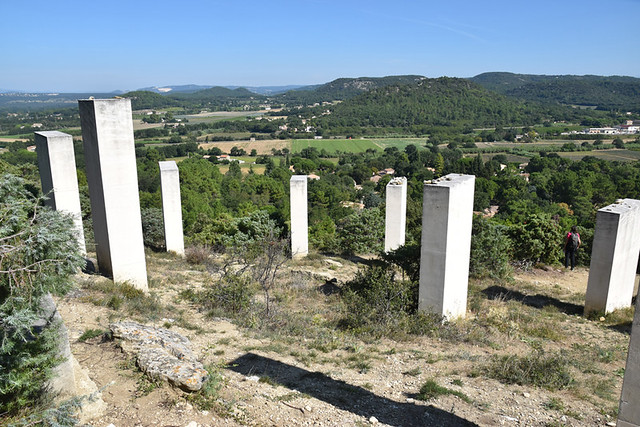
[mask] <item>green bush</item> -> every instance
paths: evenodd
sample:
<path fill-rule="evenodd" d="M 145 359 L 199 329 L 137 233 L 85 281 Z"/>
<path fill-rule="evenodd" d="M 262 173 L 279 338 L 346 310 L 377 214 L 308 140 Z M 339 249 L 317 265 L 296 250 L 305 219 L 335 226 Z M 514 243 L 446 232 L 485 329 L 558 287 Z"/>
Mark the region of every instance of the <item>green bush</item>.
<path fill-rule="evenodd" d="M 5 175 L 0 178 L 0 288 L 0 414 L 13 415 L 27 408 L 35 408 L 45 396 L 44 387 L 54 368 L 61 360 L 57 358 L 58 340 L 55 327 L 45 327 L 42 332 L 36 332 L 32 326 L 37 318 L 42 297 L 48 293 L 62 294 L 70 288 L 70 277 L 85 263 L 80 254 L 73 233 L 73 223 L 71 218 L 42 207 L 41 200 L 26 190 L 22 179 L 9 175 Z"/>
<path fill-rule="evenodd" d="M 545 388 L 551 390 L 559 390 L 571 384 L 573 379 L 569 371 L 570 362 L 564 357 L 558 354 L 547 355 L 541 350 L 536 350 L 525 356 L 510 355 L 498 356 L 494 356 L 490 364 L 485 367 L 485 374 L 506 384 L 531 385 Z"/>
<path fill-rule="evenodd" d="M 339 326 L 357 333 L 362 333 L 377 337 L 384 336 L 392 336 L 399 338 L 408 334 L 436 334 L 442 325 L 442 317 L 433 315 L 417 313 L 417 283 L 413 282 L 396 280 L 394 269 L 390 265 L 372 266 L 358 272 L 352 281 L 346 283 L 342 291 L 343 309 L 343 315 Z"/>
<path fill-rule="evenodd" d="M 509 233 L 513 246 L 513 259 L 520 261 L 526 261 L 534 263 L 541 262 L 548 264 L 553 264 L 558 262 L 563 244 L 563 236 L 557 224 L 549 215 L 541 214 L 531 214 L 524 222 L 510 226 Z"/>
<path fill-rule="evenodd" d="M 415 282 L 419 281 L 420 268 L 421 246 L 418 242 L 407 242 L 406 244 L 401 246 L 394 250 L 387 253 L 384 253 L 380 256 L 387 262 L 400 268 L 410 281 Z"/>
<path fill-rule="evenodd" d="M 458 397 L 464 401 L 468 403 L 472 403 L 472 400 L 466 395 L 462 392 L 438 385 L 434 378 L 426 381 L 420 389 L 417 398 L 420 400 L 426 401 L 437 398 L 437 397 L 447 395 L 453 395 Z"/>
<path fill-rule="evenodd" d="M 255 287 L 251 283 L 250 279 L 244 276 L 233 274 L 226 274 L 219 282 L 208 285 L 197 297 L 202 306 L 208 310 L 214 315 L 237 315 L 247 310 L 256 291 Z"/>
<path fill-rule="evenodd" d="M 147 246 L 155 250 L 160 250 L 166 247 L 164 231 L 164 222 L 162 209 L 156 208 L 144 208 L 141 210 L 143 237 L 145 246 Z"/>
<path fill-rule="evenodd" d="M 511 268 L 509 262 L 509 255 L 511 248 L 511 242 L 506 234 L 508 227 L 496 224 L 478 215 L 474 215 L 472 230 L 470 261 L 469 272 L 471 276 L 478 278 L 488 277 L 496 279 L 504 279 L 510 276 L 511 272 Z"/>
<path fill-rule="evenodd" d="M 337 228 L 338 245 L 342 253 L 349 255 L 376 253 L 382 251 L 384 240 L 384 216 L 379 208 L 370 208 L 354 213 L 342 219 Z"/>

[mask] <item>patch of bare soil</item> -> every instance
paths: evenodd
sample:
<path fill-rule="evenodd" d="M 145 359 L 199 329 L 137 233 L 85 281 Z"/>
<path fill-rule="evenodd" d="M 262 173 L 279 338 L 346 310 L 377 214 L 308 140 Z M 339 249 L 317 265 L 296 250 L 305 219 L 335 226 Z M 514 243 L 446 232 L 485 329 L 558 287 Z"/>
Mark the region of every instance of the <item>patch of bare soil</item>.
<path fill-rule="evenodd" d="M 98 386 L 110 384 L 102 394 L 108 408 L 102 416 L 90 422 L 95 426 L 284 426 L 386 425 L 391 426 L 546 426 L 612 426 L 622 381 L 620 373 L 625 364 L 628 334 L 604 323 L 583 318 L 579 309 L 586 285 L 587 271 L 534 270 L 515 274 L 515 281 L 504 284 L 473 283 L 468 317 L 454 324 L 463 332 L 459 339 L 419 337 L 403 340 L 361 339 L 338 330 L 318 341 L 299 334 L 288 335 L 242 329 L 225 319 L 209 317 L 190 302 L 177 297 L 181 290 L 199 288 L 211 278 L 205 269 L 193 269 L 181 261 L 152 255 L 148 261 L 151 292 L 166 309 L 161 318 L 150 314 L 147 318 L 102 306 L 103 295 L 93 290 L 106 278 L 81 276 L 82 287 L 58 301 L 58 308 L 70 332 L 72 352 Z M 107 329 L 109 322 L 131 318 L 152 325 L 169 328 L 190 338 L 193 350 L 207 366 L 217 366 L 224 379 L 215 410 L 202 410 L 188 400 L 185 392 L 147 381 L 113 341 L 95 338 L 81 344 L 77 338 L 88 329 Z M 314 323 L 325 323 L 329 307 L 340 303 L 335 292 L 359 267 L 348 260 L 337 259 L 291 262 L 283 276 L 289 283 L 277 296 L 275 304 L 311 315 Z M 575 383 L 556 392 L 529 385 L 505 384 L 484 375 L 482 368 L 496 356 L 529 353 L 534 345 L 575 358 Z M 416 397 L 422 385 L 431 379 L 457 393 L 422 401 Z M 526 327 L 531 319 L 554 330 L 541 330 L 539 339 Z"/>
<path fill-rule="evenodd" d="M 199 147 L 206 150 L 216 147 L 220 148 L 225 153 L 229 153 L 234 146 L 244 150 L 249 154 L 254 148 L 258 155 L 272 155 L 272 149 L 279 150 L 286 148 L 291 149 L 291 142 L 287 140 L 257 140 L 255 141 L 222 141 L 216 142 L 200 143 Z"/>

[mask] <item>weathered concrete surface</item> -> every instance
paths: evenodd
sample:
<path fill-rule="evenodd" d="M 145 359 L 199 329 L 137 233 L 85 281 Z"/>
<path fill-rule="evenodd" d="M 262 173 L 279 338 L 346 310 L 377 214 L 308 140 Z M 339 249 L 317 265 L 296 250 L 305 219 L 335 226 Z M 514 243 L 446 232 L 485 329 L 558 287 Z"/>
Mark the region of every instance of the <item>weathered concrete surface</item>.
<path fill-rule="evenodd" d="M 44 204 L 55 210 L 70 214 L 74 221 L 74 234 L 78 242 L 78 247 L 82 254 L 86 256 L 86 251 L 81 210 L 72 136 L 58 131 L 35 132 L 36 151 L 40 176 L 43 192 L 48 198 Z"/>
<path fill-rule="evenodd" d="M 208 377 L 208 373 L 196 358 L 190 347 L 190 342 L 186 337 L 163 328 L 157 328 L 144 325 L 134 322 L 120 322 L 109 325 L 114 337 L 122 340 L 120 344 L 124 351 L 136 356 L 139 368 L 152 378 L 165 380 L 176 386 L 188 391 L 196 391 L 200 389 Z"/>
<path fill-rule="evenodd" d="M 184 256 L 185 254 L 182 215 L 181 198 L 179 178 L 179 171 L 175 161 L 159 161 L 164 226 L 166 250 Z"/>
<path fill-rule="evenodd" d="M 115 282 L 129 282 L 134 286 L 144 291 L 148 291 L 146 265 L 142 229 L 132 122 L 131 103 L 129 99 L 91 99 L 78 101 L 81 121 L 86 170 L 91 202 L 91 210 L 99 269 L 101 273 L 111 276 Z"/>
<path fill-rule="evenodd" d="M 52 377 L 48 384 L 48 388 L 53 394 L 65 397 L 70 397 L 76 394 L 74 375 L 73 362 L 69 342 L 68 331 L 61 318 L 51 294 L 47 294 L 41 298 L 38 315 L 39 317 L 33 325 L 34 332 L 38 334 L 48 328 L 54 328 L 57 332 L 59 338 L 57 355 L 64 360 L 54 368 Z"/>
<path fill-rule="evenodd" d="M 293 175 L 290 180 L 290 200 L 291 222 L 291 253 L 293 258 L 302 257 L 308 255 L 308 212 L 307 189 L 307 175 Z"/>
<path fill-rule="evenodd" d="M 475 176 L 470 175 L 450 174 L 435 181 L 424 183 L 419 294 L 419 310 L 434 312 L 450 319 L 464 317 L 466 312 L 474 191 Z"/>
<path fill-rule="evenodd" d="M 95 383 L 89 378 L 87 370 L 81 367 L 71 352 L 67 328 L 64 324 L 51 295 L 48 294 L 41 299 L 39 318 L 33 328 L 37 332 L 49 327 L 57 328 L 59 337 L 58 355 L 63 358 L 63 362 L 54 368 L 53 375 L 47 386 L 48 390 L 55 396 L 55 401 L 60 402 L 76 396 L 87 396 L 95 394 L 91 401 L 87 400 L 83 401 L 81 409 L 78 416 L 82 424 L 89 420 L 102 415 L 106 408 L 106 404 L 102 399 Z"/>
<path fill-rule="evenodd" d="M 623 199 L 601 209 L 597 213 L 588 283 L 585 300 L 585 313 L 596 311 L 607 313 L 620 308 L 630 307 L 633 295 L 636 270 L 640 251 L 640 200 L 628 199 Z"/>
<path fill-rule="evenodd" d="M 636 427 L 640 426 L 640 311 L 640 307 L 636 300 L 636 309 L 632 326 L 632 331 L 624 377 L 620 402 L 618 420 L 618 426 L 631 427 Z"/>
<path fill-rule="evenodd" d="M 390 252 L 405 244 L 406 216 L 407 194 L 407 179 L 404 177 L 398 177 L 391 180 L 386 187 L 385 235 L 385 252 Z"/>

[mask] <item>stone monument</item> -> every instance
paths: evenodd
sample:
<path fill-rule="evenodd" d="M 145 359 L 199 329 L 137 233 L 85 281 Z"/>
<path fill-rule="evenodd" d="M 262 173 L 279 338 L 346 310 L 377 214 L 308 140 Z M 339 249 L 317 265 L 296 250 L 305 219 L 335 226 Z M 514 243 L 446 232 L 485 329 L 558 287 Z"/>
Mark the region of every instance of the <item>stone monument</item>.
<path fill-rule="evenodd" d="M 640 307 L 636 301 L 636 308 L 632 326 L 632 330 L 625 371 L 620 402 L 617 427 L 640 427 L 640 311 Z"/>
<path fill-rule="evenodd" d="M 630 307 L 634 289 L 634 283 L 640 248 L 640 200 L 628 199 L 622 199 L 597 211 L 596 225 L 591 257 L 591 261 L 585 301 L 585 313 L 596 311 L 607 313 L 620 308 Z"/>
<path fill-rule="evenodd" d="M 115 282 L 129 282 L 138 289 L 147 291 L 147 278 L 142 229 L 133 133 L 131 103 L 130 99 L 89 99 L 79 101 L 79 105 L 87 176 L 89 190 L 98 264 L 101 272 L 112 277 Z"/>
<path fill-rule="evenodd" d="M 35 132 L 36 151 L 43 193 L 48 197 L 44 204 L 55 210 L 72 215 L 74 222 L 74 233 L 78 242 L 78 248 L 82 254 L 86 256 L 86 251 L 78 186 L 77 175 L 72 136 L 58 131 Z"/>
<path fill-rule="evenodd" d="M 184 256 L 185 252 L 183 230 L 181 200 L 179 177 L 179 171 L 175 161 L 159 161 L 161 185 L 162 200 L 166 250 Z"/>
<path fill-rule="evenodd" d="M 390 252 L 405 244 L 406 215 L 407 195 L 407 179 L 404 177 L 398 177 L 393 179 L 386 185 L 386 203 L 385 226 L 385 252 Z"/>
<path fill-rule="evenodd" d="M 290 180 L 290 200 L 291 222 L 291 253 L 293 258 L 300 257 L 308 255 L 308 228 L 307 175 L 293 175 Z"/>
<path fill-rule="evenodd" d="M 451 319 L 465 316 L 466 310 L 473 209 L 475 176 L 471 175 L 450 174 L 433 181 L 424 183 L 419 291 L 419 310 L 433 312 Z"/>

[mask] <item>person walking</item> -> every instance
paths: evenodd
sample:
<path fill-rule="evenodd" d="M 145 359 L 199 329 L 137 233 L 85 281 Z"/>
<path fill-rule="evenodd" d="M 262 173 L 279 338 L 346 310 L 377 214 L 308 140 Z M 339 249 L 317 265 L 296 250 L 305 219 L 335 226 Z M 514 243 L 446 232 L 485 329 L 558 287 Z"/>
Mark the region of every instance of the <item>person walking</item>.
<path fill-rule="evenodd" d="M 565 257 L 565 268 L 568 268 L 570 263 L 572 271 L 575 267 L 576 263 L 576 253 L 581 244 L 581 239 L 576 226 L 572 226 L 570 231 L 567 235 L 565 239 L 564 247 Z"/>

